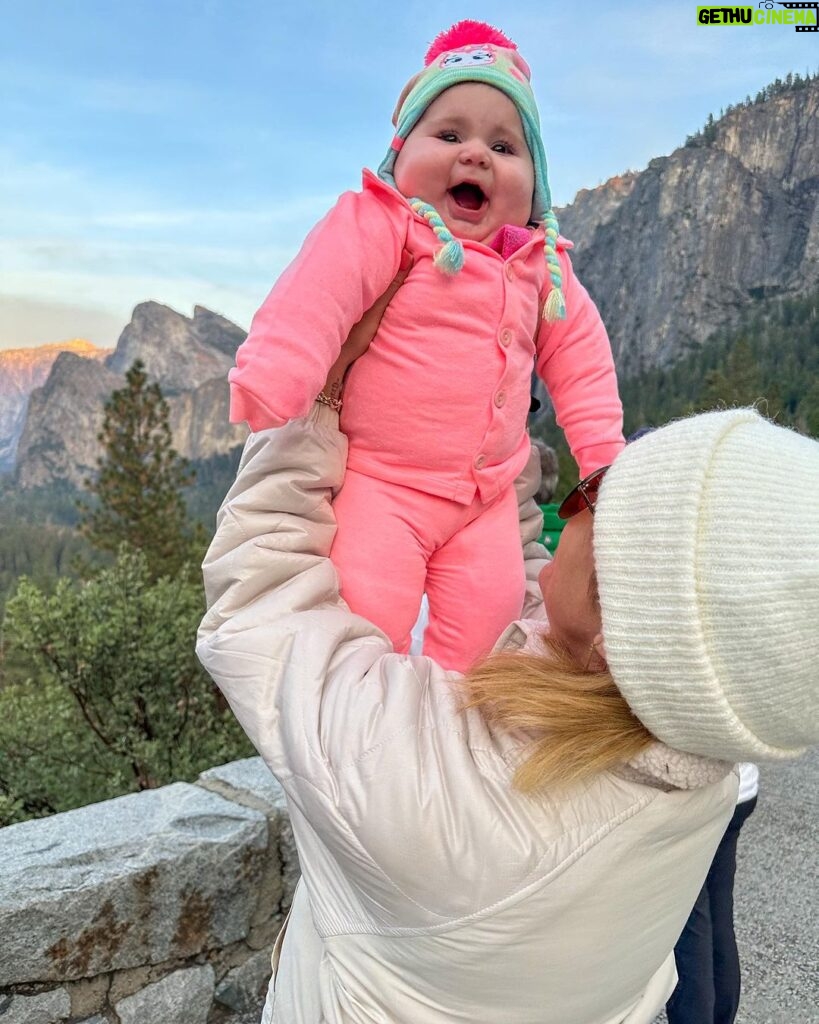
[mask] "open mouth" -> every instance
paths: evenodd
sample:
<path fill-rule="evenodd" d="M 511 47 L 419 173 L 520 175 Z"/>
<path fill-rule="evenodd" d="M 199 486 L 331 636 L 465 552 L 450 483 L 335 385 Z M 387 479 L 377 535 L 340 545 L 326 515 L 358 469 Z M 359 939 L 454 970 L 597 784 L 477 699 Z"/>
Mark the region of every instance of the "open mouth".
<path fill-rule="evenodd" d="M 449 193 L 457 205 L 466 210 L 470 210 L 474 211 L 479 210 L 487 199 L 486 195 L 478 185 L 468 182 L 463 182 L 450 189 Z"/>

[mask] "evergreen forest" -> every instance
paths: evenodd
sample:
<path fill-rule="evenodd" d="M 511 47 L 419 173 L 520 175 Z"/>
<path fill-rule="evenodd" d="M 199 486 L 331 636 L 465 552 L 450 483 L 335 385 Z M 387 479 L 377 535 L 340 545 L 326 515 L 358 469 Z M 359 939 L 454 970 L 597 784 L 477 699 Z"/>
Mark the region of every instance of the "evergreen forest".
<path fill-rule="evenodd" d="M 4 615 L 0 659 L 0 826 L 178 779 L 190 779 L 209 766 L 251 753 L 250 746 L 193 655 L 194 636 L 204 605 L 199 566 L 218 506 L 235 476 L 240 450 L 196 464 L 181 459 L 171 446 L 166 406 L 157 385 L 149 385 L 138 363 L 107 405 L 99 473 L 83 492 L 62 485 L 18 493 L 10 480 L 0 484 L 0 615 Z M 685 353 L 669 368 L 646 368 L 621 383 L 626 435 L 696 411 L 751 404 L 779 423 L 819 438 L 819 292 L 800 298 L 759 300 L 737 328 L 716 333 L 704 347 Z M 577 481 L 577 473 L 560 431 L 547 414 L 531 430 L 558 450 L 561 470 L 558 498 Z M 136 446 L 136 437 L 149 439 L 146 448 Z M 133 488 L 137 475 L 144 486 Z"/>
<path fill-rule="evenodd" d="M 0 543 L 4 605 L 0 670 L 0 826 L 180 780 L 193 780 L 206 768 L 248 755 L 252 749 L 222 697 L 199 664 L 194 651 L 196 631 L 205 607 L 200 567 L 210 532 L 190 511 L 185 496 L 195 493 L 196 469 L 173 449 L 167 404 L 158 385 L 150 382 L 138 360 L 106 404 L 97 472 L 80 495 L 64 488 L 22 493 L 5 490 Z M 213 464 L 197 497 L 206 502 L 211 489 L 226 490 L 233 463 L 228 459 Z"/>
<path fill-rule="evenodd" d="M 656 427 L 678 417 L 717 408 L 753 405 L 774 421 L 819 438 L 819 291 L 804 297 L 758 301 L 738 328 L 718 332 L 702 347 L 685 354 L 668 368 L 645 368 L 635 375 L 620 381 L 626 438 L 645 427 Z M 544 419 L 533 431 L 558 450 L 561 472 L 558 494 L 563 494 L 577 482 L 577 473 L 562 434 L 552 419 Z"/>

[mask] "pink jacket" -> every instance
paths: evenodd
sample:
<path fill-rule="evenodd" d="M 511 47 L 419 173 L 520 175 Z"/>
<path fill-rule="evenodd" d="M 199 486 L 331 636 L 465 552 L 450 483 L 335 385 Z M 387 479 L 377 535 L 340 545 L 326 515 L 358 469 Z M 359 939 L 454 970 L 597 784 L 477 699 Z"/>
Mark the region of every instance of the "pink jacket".
<path fill-rule="evenodd" d="M 342 427 L 349 439 L 349 468 L 466 504 L 477 495 L 486 503 L 510 486 L 527 461 L 530 444 L 525 432 L 533 359 L 550 395 L 582 476 L 612 461 L 622 447 L 622 414 L 610 345 L 596 307 L 573 274 L 564 239 L 558 242 L 568 319 L 551 325 L 540 320 L 539 307 L 547 280 L 542 226 L 507 260 L 484 244 L 464 240 L 465 264 L 460 273 L 447 278 L 431 262 L 439 243 L 426 221 L 412 211 L 403 195 L 365 170 L 362 192 L 347 192 L 308 236 L 298 256 L 280 277 L 256 315 L 231 375 L 231 421 L 247 420 L 254 432 L 307 414 L 352 326 L 384 291 L 397 273 L 403 249 L 411 251 L 415 262 L 410 275 L 391 302 L 367 352 L 352 366 L 346 383 Z"/>

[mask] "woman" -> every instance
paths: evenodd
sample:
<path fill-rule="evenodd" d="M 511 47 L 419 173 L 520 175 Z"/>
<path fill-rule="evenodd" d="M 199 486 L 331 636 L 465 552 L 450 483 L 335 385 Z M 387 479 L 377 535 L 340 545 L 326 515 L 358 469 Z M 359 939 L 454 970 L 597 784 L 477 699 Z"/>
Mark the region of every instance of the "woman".
<path fill-rule="evenodd" d="M 549 641 L 543 641 L 544 621 L 514 623 L 498 643 L 499 655 L 464 679 L 425 658 L 393 654 L 384 635 L 344 606 L 329 553 L 335 525 L 330 501 L 344 478 L 345 441 L 332 408 L 317 403 L 309 417 L 250 438 L 205 564 L 209 609 L 200 632 L 198 653 L 287 794 L 302 870 L 263 1020 L 291 1024 L 398 1022 L 409 1024 L 649 1024 L 675 986 L 673 950 L 736 803 L 734 761 L 794 755 L 819 737 L 815 683 L 819 658 L 819 444 L 769 424 L 750 409 L 709 414 L 673 424 L 637 441 L 567 500 L 570 517 L 554 561 L 541 561 L 534 493 L 536 474 L 521 485 L 521 526 L 530 583 L 525 614 L 539 613 L 541 592 L 549 622 Z M 780 495 L 780 536 L 763 550 L 756 541 L 764 492 Z"/>

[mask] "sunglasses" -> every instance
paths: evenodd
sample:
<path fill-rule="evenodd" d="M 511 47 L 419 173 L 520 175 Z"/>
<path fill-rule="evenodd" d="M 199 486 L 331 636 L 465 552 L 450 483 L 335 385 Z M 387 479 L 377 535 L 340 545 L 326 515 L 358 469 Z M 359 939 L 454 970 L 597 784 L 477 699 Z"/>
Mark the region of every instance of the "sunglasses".
<path fill-rule="evenodd" d="M 559 506 L 557 514 L 560 519 L 567 520 L 587 508 L 593 515 L 598 495 L 600 486 L 609 466 L 605 466 L 598 469 L 583 479 L 572 489 Z"/>

